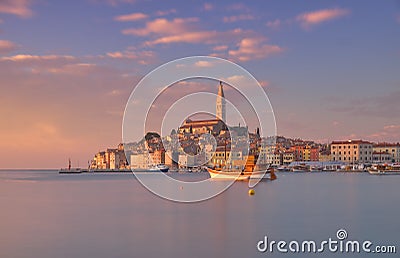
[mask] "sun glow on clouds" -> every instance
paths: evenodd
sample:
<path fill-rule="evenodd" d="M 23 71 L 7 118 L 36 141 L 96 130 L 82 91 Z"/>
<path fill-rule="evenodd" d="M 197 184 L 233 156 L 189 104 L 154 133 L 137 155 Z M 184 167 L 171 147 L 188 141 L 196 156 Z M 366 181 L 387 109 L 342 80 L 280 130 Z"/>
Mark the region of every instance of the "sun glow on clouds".
<path fill-rule="evenodd" d="M 333 9 L 325 9 L 312 12 L 303 13 L 298 16 L 297 15 L 297 19 L 301 24 L 304 28 L 308 28 L 313 25 L 315 25 L 331 20 L 348 15 L 350 12 L 349 10 L 341 8 L 335 8 Z"/>
<path fill-rule="evenodd" d="M 214 9 L 214 5 L 210 3 L 204 3 L 203 5 L 203 9 L 206 11 L 210 11 Z"/>
<path fill-rule="evenodd" d="M 17 55 L 16 55 L 8 57 L 2 57 L 1 60 L 13 61 L 17 62 L 32 61 L 54 60 L 61 60 L 59 59 L 68 60 L 72 60 L 76 58 L 74 56 L 64 55 L 41 55 L 43 56 L 37 55 L 19 54 Z"/>
<path fill-rule="evenodd" d="M 28 0 L 3 0 L 1 1 L 0 2 L 0 13 L 4 13 L 11 14 L 24 18 L 30 17 L 33 13 L 30 7 L 32 1 Z"/>
<path fill-rule="evenodd" d="M 206 61 L 199 61 L 195 63 L 195 66 L 198 67 L 210 67 L 214 66 L 214 63 Z"/>
<path fill-rule="evenodd" d="M 272 29 L 276 29 L 281 28 L 279 27 L 283 24 L 282 23 L 280 19 L 276 19 L 272 21 L 268 21 L 266 24 L 267 27 Z"/>
<path fill-rule="evenodd" d="M 390 125 L 387 125 L 383 127 L 380 131 L 367 135 L 366 135 L 363 137 L 374 141 L 379 141 L 377 142 L 388 141 L 399 142 L 400 134 L 400 125 L 394 124 Z"/>
<path fill-rule="evenodd" d="M 262 59 L 267 57 L 271 55 L 280 53 L 285 50 L 277 45 L 264 44 L 265 39 L 259 38 L 245 38 L 240 41 L 236 50 L 230 50 L 229 53 L 230 58 L 241 61 L 247 61 L 257 59 Z"/>
<path fill-rule="evenodd" d="M 174 34 L 174 35 L 185 32 L 190 30 L 190 23 L 198 21 L 198 18 L 191 17 L 193 18 L 175 18 L 171 20 L 168 20 L 164 18 L 159 18 L 152 21 L 147 22 L 145 28 L 136 28 L 126 29 L 121 32 L 126 35 L 145 36 L 152 34 Z"/>
<path fill-rule="evenodd" d="M 175 18 L 171 20 L 160 18 L 146 22 L 145 26 L 141 28 L 132 28 L 123 30 L 122 33 L 126 35 L 130 35 L 142 37 L 148 37 L 143 46 L 149 47 L 153 47 L 157 45 L 182 43 L 193 44 L 217 44 L 211 49 L 216 52 L 210 55 L 214 56 L 227 57 L 235 61 L 245 62 L 254 59 L 261 59 L 266 58 L 273 54 L 283 52 L 283 48 L 279 46 L 265 43 L 266 39 L 255 31 L 249 30 L 244 30 L 239 28 L 225 31 L 209 30 L 197 29 L 199 19 L 195 17 L 189 18 Z M 226 22 L 231 22 L 246 19 L 252 19 L 255 17 L 248 15 L 236 16 L 226 17 Z M 114 53 L 111 57 L 116 57 L 122 53 Z M 221 53 L 227 51 L 229 53 Z"/>
<path fill-rule="evenodd" d="M 175 9 L 171 9 L 167 10 L 160 10 L 155 13 L 156 16 L 164 16 L 177 13 L 177 10 Z"/>
<path fill-rule="evenodd" d="M 145 19 L 149 16 L 143 13 L 131 13 L 131 14 L 115 16 L 117 17 L 113 18 L 117 21 L 125 22 L 130 21 L 135 21 Z"/>
<path fill-rule="evenodd" d="M 13 42 L 6 40 L 0 40 L 0 53 L 7 53 L 13 51 L 17 49 L 17 47 Z"/>

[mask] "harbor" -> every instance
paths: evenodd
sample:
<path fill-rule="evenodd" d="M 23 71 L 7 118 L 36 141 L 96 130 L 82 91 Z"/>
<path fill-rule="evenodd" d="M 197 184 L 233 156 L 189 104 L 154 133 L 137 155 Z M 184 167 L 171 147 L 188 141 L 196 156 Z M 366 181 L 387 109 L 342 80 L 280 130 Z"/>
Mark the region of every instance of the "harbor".
<path fill-rule="evenodd" d="M 246 181 L 238 181 L 222 194 L 209 200 L 191 205 L 178 204 L 161 199 L 145 189 L 135 177 L 128 173 L 83 173 L 78 176 L 59 176 L 56 171 L 2 171 L 0 173 L 0 185 L 3 194 L 0 203 L 4 207 L 13 202 L 13 209 L 3 209 L 0 226 L 9 236 L 0 244 L 2 257 L 39 257 L 43 258 L 66 257 L 96 257 L 101 258 L 118 257 L 190 257 L 196 249 L 196 257 L 266 257 L 265 253 L 257 253 L 256 243 L 266 234 L 274 238 L 291 239 L 320 239 L 321 234 L 334 238 L 338 226 L 347 228 L 351 239 L 370 239 L 377 242 L 392 243 L 398 238 L 398 219 L 400 211 L 397 201 L 400 176 L 371 176 L 367 173 L 307 173 L 277 172 L 278 181 L 261 181 L 254 189 L 256 194 L 250 195 Z M 167 172 L 174 179 L 182 181 L 201 181 L 209 177 L 207 172 L 193 173 Z M 311 254 L 297 253 L 295 257 L 304 258 Z M 216 186 L 225 182 L 215 179 L 211 184 Z M 29 243 L 29 247 L 12 244 L 17 243 Z M 344 254 L 344 257 L 354 257 L 354 254 Z M 386 257 L 397 257 L 395 253 Z M 377 224 L 377 220 L 386 222 Z M 237 247 L 239 239 L 241 248 Z M 312 228 L 318 227 L 318 232 Z M 158 243 L 155 249 L 154 241 Z"/>

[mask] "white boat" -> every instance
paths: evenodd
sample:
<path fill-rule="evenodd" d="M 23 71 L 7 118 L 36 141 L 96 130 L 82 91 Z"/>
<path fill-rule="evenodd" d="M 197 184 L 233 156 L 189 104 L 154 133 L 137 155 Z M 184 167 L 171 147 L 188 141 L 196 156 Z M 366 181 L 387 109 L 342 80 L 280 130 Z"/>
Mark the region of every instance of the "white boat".
<path fill-rule="evenodd" d="M 310 172 L 309 168 L 307 166 L 303 165 L 297 165 L 299 166 L 294 166 L 291 168 L 292 172 L 296 172 L 300 173 L 305 172 Z"/>
<path fill-rule="evenodd" d="M 209 174 L 212 179 L 233 180 L 240 181 L 247 180 L 249 179 L 249 175 L 245 175 L 244 172 L 238 171 L 219 171 L 212 169 L 208 168 L 207 170 Z"/>
<path fill-rule="evenodd" d="M 208 173 L 209 173 L 211 178 L 214 179 L 230 180 L 241 181 L 252 179 L 264 179 L 275 180 L 276 176 L 274 172 L 274 169 L 268 169 L 265 171 L 246 171 L 248 172 L 242 171 L 221 171 L 213 169 L 207 168 Z"/>
<path fill-rule="evenodd" d="M 393 164 L 391 165 L 385 164 L 381 165 L 375 165 L 368 169 L 369 174 L 374 175 L 400 175 L 400 164 Z"/>
<path fill-rule="evenodd" d="M 148 167 L 146 170 L 145 168 L 141 169 L 140 168 L 138 169 L 134 169 L 131 171 L 136 172 L 168 172 L 169 168 L 169 167 L 163 164 L 157 164 L 159 165 L 155 165 Z"/>

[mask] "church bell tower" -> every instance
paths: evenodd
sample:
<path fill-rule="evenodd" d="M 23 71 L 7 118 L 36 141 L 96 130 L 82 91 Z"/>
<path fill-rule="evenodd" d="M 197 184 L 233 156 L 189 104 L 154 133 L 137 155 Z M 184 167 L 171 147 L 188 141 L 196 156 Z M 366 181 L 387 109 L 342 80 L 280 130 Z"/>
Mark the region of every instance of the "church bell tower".
<path fill-rule="evenodd" d="M 220 82 L 219 86 L 217 99 L 216 102 L 216 118 L 225 122 L 226 124 L 226 101 L 224 95 L 222 82 Z"/>

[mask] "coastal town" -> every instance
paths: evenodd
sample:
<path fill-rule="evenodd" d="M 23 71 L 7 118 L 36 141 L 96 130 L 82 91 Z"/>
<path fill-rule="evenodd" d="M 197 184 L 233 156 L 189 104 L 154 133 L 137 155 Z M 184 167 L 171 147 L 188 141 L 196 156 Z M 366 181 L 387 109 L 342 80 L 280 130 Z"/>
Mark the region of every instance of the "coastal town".
<path fill-rule="evenodd" d="M 267 164 L 280 170 L 301 171 L 321 171 L 325 170 L 334 171 L 338 170 L 345 171 L 363 171 L 366 167 L 376 164 L 391 164 L 400 163 L 400 143 L 379 142 L 375 143 L 359 139 L 335 140 L 328 143 L 318 143 L 311 140 L 293 139 L 281 136 L 261 137 L 257 127 L 252 133 L 247 126 L 228 126 L 222 121 L 226 121 L 225 99 L 222 82 L 220 83 L 216 103 L 216 118 L 207 120 L 195 120 L 187 119 L 177 130 L 173 129 L 169 135 L 161 137 L 157 132 L 148 132 L 140 142 L 120 144 L 115 148 L 111 148 L 98 152 L 89 163 L 89 169 L 95 171 L 112 171 L 148 169 L 155 164 L 161 164 L 167 166 L 172 171 L 189 170 L 200 171 L 202 167 L 234 167 L 243 169 L 248 163 Z"/>

